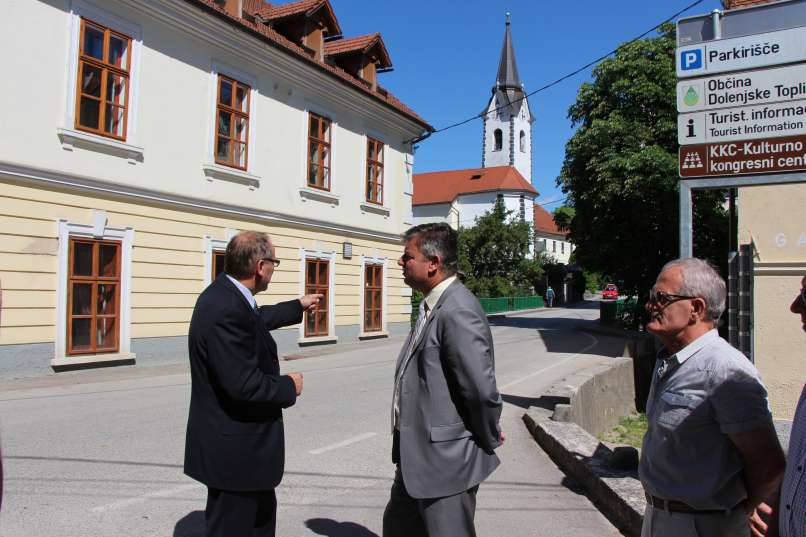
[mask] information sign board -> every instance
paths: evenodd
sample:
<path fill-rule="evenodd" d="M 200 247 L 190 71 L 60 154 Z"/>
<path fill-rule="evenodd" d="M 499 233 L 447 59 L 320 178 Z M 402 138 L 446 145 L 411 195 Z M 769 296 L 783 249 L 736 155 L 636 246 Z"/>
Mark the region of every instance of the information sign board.
<path fill-rule="evenodd" d="M 720 108 L 773 103 L 802 99 L 806 99 L 806 63 L 791 66 L 735 73 L 704 78 L 682 80 L 677 85 L 677 110 L 682 113 Z"/>
<path fill-rule="evenodd" d="M 737 107 L 683 114 L 678 114 L 678 140 L 681 145 L 697 143 L 709 143 L 740 140 L 748 140 L 772 137 L 806 134 L 806 99 L 793 101 L 754 106 Z"/>
<path fill-rule="evenodd" d="M 680 175 L 682 178 L 693 177 L 742 175 L 775 173 L 806 170 L 806 135 L 779 138 L 768 138 L 751 141 L 729 142 L 681 146 L 679 152 Z"/>
<path fill-rule="evenodd" d="M 806 32 L 801 28 L 790 29 L 730 39 L 717 40 L 695 45 L 679 47 L 676 54 L 677 78 L 695 77 L 718 73 L 743 70 L 806 61 Z"/>

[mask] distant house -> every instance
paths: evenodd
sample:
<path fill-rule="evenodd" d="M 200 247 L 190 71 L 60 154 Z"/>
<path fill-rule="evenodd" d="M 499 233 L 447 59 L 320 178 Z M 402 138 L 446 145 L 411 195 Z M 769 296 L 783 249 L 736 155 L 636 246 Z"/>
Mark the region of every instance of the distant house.
<path fill-rule="evenodd" d="M 415 223 L 442 222 L 448 223 L 455 229 L 473 226 L 476 218 L 491 210 L 498 198 L 502 199 L 507 210 L 512 211 L 514 216 L 527 221 L 532 213 L 534 198 L 539 194 L 514 166 L 497 166 L 499 167 L 458 170 L 414 174 L 414 192 L 412 204 Z"/>
<path fill-rule="evenodd" d="M 574 245 L 568 240 L 566 234 L 557 228 L 552 215 L 539 205 L 535 204 L 533 209 L 534 227 L 534 250 L 536 253 L 545 252 L 552 257 L 558 262 L 565 264 L 569 264 L 570 254 L 574 249 Z"/>

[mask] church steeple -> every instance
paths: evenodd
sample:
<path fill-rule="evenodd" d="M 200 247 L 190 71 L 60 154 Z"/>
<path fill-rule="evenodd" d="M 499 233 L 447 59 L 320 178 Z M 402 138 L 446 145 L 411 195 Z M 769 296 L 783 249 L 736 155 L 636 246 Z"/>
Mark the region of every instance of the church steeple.
<path fill-rule="evenodd" d="M 500 57 L 496 81 L 492 90 L 494 94 L 499 91 L 510 103 L 515 102 L 517 109 L 518 101 L 524 97 L 523 86 L 518 72 L 510 29 L 510 14 L 506 13 L 505 34 Z"/>
<path fill-rule="evenodd" d="M 524 88 L 518 72 L 510 27 L 510 14 L 506 13 L 506 18 L 504 39 L 495 82 L 492 88 L 492 94 L 483 113 L 484 129 L 482 167 L 487 167 L 507 165 L 515 167 L 527 181 L 531 181 L 531 124 L 533 120 Z"/>

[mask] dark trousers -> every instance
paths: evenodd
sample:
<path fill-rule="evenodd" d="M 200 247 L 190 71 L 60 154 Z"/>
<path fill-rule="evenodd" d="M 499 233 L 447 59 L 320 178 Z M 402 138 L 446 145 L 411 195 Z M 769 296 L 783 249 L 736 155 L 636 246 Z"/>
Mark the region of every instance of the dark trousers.
<path fill-rule="evenodd" d="M 407 492 L 399 466 L 397 466 L 389 500 L 383 516 L 383 537 L 476 537 L 474 519 L 478 486 L 452 496 L 437 498 L 417 499 L 410 496 Z"/>
<path fill-rule="evenodd" d="M 237 492 L 208 488 L 208 495 L 205 514 L 207 528 L 205 533 L 206 537 L 275 537 L 277 497 L 274 490 L 254 492 Z"/>

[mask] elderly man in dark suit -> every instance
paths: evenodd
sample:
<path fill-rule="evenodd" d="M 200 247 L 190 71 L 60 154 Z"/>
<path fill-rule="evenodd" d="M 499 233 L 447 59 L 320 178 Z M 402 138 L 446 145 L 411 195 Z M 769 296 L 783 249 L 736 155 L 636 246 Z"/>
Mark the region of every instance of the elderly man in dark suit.
<path fill-rule="evenodd" d="M 478 486 L 500 464 L 494 450 L 505 441 L 499 425 L 502 401 L 496 386 L 492 337 L 486 317 L 477 299 L 457 278 L 457 233 L 446 224 L 424 224 L 410 229 L 405 235 L 405 250 L 398 263 L 402 267 L 405 283 L 424 294 L 417 322 L 404 345 L 397 362 L 392 410 L 393 460 L 397 465 L 390 498 L 384 514 L 383 537 L 475 537 L 474 515 Z"/>
<path fill-rule="evenodd" d="M 235 236 L 227 246 L 224 272 L 199 296 L 192 316 L 189 333 L 189 346 L 192 386 L 185 450 L 185 473 L 209 487 L 205 514 L 208 537 L 269 537 L 275 535 L 276 515 L 275 487 L 280 483 L 284 468 L 284 440 L 282 409 L 292 406 L 302 391 L 303 382 L 302 373 L 280 374 L 276 344 L 268 330 L 299 323 L 305 310 L 314 308 L 322 295 L 309 295 L 273 306 L 257 307 L 254 295 L 266 289 L 279 262 L 268 234 L 247 230 Z"/>

